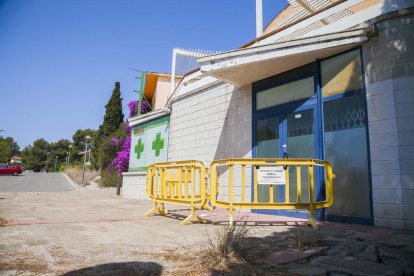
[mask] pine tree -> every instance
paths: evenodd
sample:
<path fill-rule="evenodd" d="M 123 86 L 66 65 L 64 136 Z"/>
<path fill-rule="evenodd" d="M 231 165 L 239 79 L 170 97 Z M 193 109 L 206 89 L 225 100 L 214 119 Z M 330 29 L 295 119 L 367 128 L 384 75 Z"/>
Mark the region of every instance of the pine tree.
<path fill-rule="evenodd" d="M 105 149 L 102 146 L 103 142 L 114 133 L 116 132 L 119 127 L 123 122 L 124 118 L 122 111 L 122 101 L 120 87 L 120 83 L 116 81 L 112 95 L 105 107 L 106 110 L 103 122 L 99 127 L 96 137 L 94 137 L 94 143 L 97 150 L 96 152 L 98 156 L 98 166 L 102 167 L 107 165 L 107 160 L 102 160 L 103 154 L 100 152 Z"/>
<path fill-rule="evenodd" d="M 116 81 L 115 86 L 112 95 L 108 103 L 105 107 L 106 111 L 104 118 L 103 124 L 99 128 L 98 135 L 101 137 L 107 137 L 116 131 L 123 122 L 124 118 L 122 111 L 122 101 L 120 89 L 120 83 Z"/>

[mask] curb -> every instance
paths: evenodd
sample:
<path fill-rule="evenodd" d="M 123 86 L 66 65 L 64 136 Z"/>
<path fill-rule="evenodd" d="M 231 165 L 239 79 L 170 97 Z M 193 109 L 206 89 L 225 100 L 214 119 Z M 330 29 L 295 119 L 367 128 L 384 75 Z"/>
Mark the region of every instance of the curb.
<path fill-rule="evenodd" d="M 68 176 L 65 172 L 61 172 L 61 173 L 68 181 L 77 191 L 81 190 L 81 187 Z"/>

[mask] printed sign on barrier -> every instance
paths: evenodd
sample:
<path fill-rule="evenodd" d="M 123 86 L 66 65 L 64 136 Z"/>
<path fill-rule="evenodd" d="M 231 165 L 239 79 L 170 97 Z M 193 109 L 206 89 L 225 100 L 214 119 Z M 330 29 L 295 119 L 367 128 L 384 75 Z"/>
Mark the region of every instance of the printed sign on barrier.
<path fill-rule="evenodd" d="M 271 166 L 267 167 L 261 167 L 257 170 L 258 182 L 259 185 L 271 185 L 269 184 L 276 185 L 285 185 L 286 180 L 285 179 L 285 171 L 283 167 L 283 166 Z"/>

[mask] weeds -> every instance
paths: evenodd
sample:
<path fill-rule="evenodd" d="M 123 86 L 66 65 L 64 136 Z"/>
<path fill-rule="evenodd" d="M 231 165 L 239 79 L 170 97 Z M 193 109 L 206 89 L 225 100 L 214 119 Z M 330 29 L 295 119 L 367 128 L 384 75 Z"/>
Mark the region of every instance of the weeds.
<path fill-rule="evenodd" d="M 319 233 L 313 230 L 307 229 L 298 229 L 293 232 L 293 247 L 297 249 L 301 249 L 310 247 L 319 246 L 321 242 L 321 239 Z"/>
<path fill-rule="evenodd" d="M 184 265 L 172 275 L 204 275 L 209 272 L 213 272 L 212 275 L 216 275 L 214 272 L 224 275 L 266 275 L 267 268 L 261 268 L 257 265 L 250 264 L 245 258 L 254 246 L 255 240 L 249 237 L 251 230 L 248 226 L 242 225 L 240 226 L 235 226 L 231 228 L 227 227 L 222 227 L 216 230 L 212 236 L 208 235 L 207 242 L 200 247 L 198 251 L 187 255 L 182 255 L 175 252 L 172 255 L 170 251 L 167 258 L 176 261 L 181 261 Z"/>
<path fill-rule="evenodd" d="M 202 251 L 201 261 L 204 267 L 211 269 L 221 270 L 227 270 L 236 265 L 240 265 L 246 263 L 242 256 L 242 244 L 247 237 L 249 233 L 249 229 L 244 226 L 236 226 L 231 228 L 225 227 L 218 229 L 214 238 L 209 236 L 207 244 Z"/>
<path fill-rule="evenodd" d="M 5 227 L 7 225 L 8 221 L 8 220 L 2 217 L 0 217 L 0 227 Z"/>
<path fill-rule="evenodd" d="M 118 176 L 118 175 L 116 170 L 108 171 L 106 170 L 102 170 L 101 175 L 101 180 L 99 184 L 102 187 L 117 187 L 117 186 L 122 184 L 122 177 Z"/>

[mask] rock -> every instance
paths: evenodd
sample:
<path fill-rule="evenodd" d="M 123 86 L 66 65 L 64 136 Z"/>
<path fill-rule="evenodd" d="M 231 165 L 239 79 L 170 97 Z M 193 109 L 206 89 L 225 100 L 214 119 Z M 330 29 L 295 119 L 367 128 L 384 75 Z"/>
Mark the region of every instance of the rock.
<path fill-rule="evenodd" d="M 361 261 L 363 261 L 378 262 L 379 253 L 376 245 L 369 245 L 364 251 L 363 253 L 357 255 L 356 258 Z"/>
<path fill-rule="evenodd" d="M 386 237 L 381 239 L 378 243 L 390 247 L 395 247 L 414 252 L 414 235 L 402 234 L 398 234 L 400 235 L 395 235 Z"/>
<path fill-rule="evenodd" d="M 383 263 L 387 265 L 397 266 L 401 266 L 405 267 L 414 268 L 414 254 L 413 252 L 401 249 L 387 247 L 383 246 L 378 246 L 379 252 L 379 256 Z"/>
<path fill-rule="evenodd" d="M 347 241 L 343 238 L 341 238 L 329 236 L 321 239 L 321 244 L 327 246 L 331 246 L 329 247 L 335 246 L 341 243 L 342 242 Z"/>
<path fill-rule="evenodd" d="M 310 263 L 312 265 L 318 266 L 328 270 L 330 272 L 329 275 L 342 274 L 348 274 L 360 276 L 364 276 L 373 275 L 377 276 L 396 275 L 402 275 L 402 271 L 398 268 L 376 263 L 356 260 L 354 257 L 332 256 L 321 256 L 312 260 Z"/>
<path fill-rule="evenodd" d="M 331 248 L 328 252 L 329 257 L 330 256 L 353 256 L 362 253 L 367 246 L 365 242 L 350 240 L 349 241 L 345 241 L 336 246 Z"/>
<path fill-rule="evenodd" d="M 322 236 L 342 237 L 347 237 L 351 236 L 355 234 L 355 231 L 341 229 L 329 228 L 321 228 L 319 232 L 321 235 Z"/>
<path fill-rule="evenodd" d="M 321 267 L 315 266 L 313 266 L 309 264 L 300 264 L 294 263 L 296 264 L 289 265 L 288 270 L 289 273 L 288 274 L 300 275 L 319 276 L 323 276 L 327 275 L 327 270 Z"/>
<path fill-rule="evenodd" d="M 280 264 L 293 262 L 297 261 L 319 254 L 328 248 L 326 247 L 314 247 L 304 251 L 294 249 L 290 249 L 279 251 L 274 252 L 267 256 L 264 260 L 265 263 L 272 264 Z"/>

